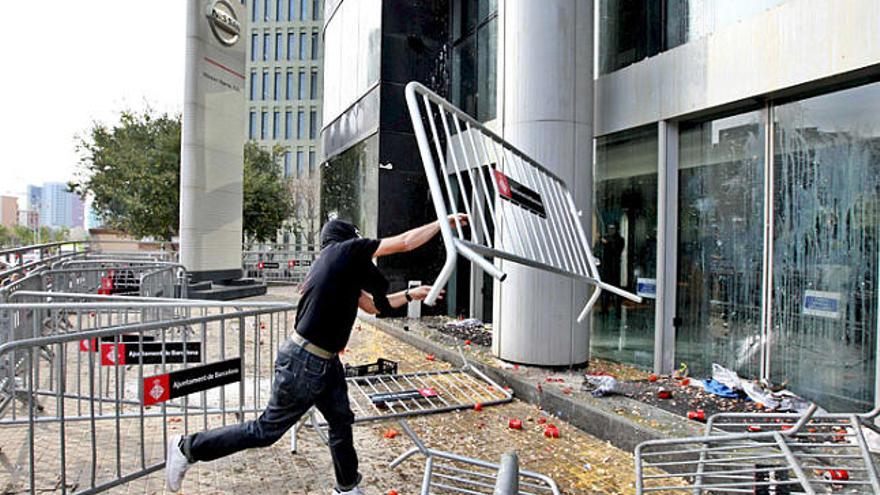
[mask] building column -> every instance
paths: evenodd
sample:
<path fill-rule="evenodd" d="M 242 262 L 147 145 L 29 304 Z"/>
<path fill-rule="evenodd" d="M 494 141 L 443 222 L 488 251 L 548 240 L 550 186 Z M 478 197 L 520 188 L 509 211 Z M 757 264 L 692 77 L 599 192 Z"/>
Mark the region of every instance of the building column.
<path fill-rule="evenodd" d="M 499 89 L 501 127 L 504 138 L 546 167 L 567 183 L 582 214 L 581 220 L 587 233 L 591 233 L 592 203 L 593 73 L 593 3 L 580 0 L 504 1 L 499 13 L 503 27 L 499 47 L 499 64 L 503 75 Z M 508 262 L 501 263 L 508 276 L 505 282 L 495 282 L 494 323 L 496 330 L 492 351 L 500 358 L 514 362 L 542 365 L 568 365 L 584 363 L 589 359 L 589 324 L 577 324 L 576 317 L 588 298 L 586 285 L 563 276 L 548 273 Z"/>

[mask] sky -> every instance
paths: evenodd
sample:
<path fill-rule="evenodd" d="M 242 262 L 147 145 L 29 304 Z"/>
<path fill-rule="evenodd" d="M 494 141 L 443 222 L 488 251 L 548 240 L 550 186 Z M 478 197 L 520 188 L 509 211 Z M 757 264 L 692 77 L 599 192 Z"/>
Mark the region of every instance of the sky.
<path fill-rule="evenodd" d="M 27 185 L 48 182 L 66 182 L 74 177 L 78 161 L 74 137 L 85 134 L 95 120 L 110 124 L 117 121 L 121 109 L 141 110 L 148 105 L 161 112 L 182 112 L 184 86 L 185 0 L 47 0 L 42 2 L 4 2 L 5 27 L 0 31 L 0 47 L 4 69 L 0 84 L 0 194 L 23 196 Z"/>

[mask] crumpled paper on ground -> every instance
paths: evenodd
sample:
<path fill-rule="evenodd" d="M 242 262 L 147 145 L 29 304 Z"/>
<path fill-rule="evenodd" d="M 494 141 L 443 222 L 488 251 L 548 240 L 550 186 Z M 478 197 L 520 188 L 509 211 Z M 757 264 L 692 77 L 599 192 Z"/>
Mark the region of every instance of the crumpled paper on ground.
<path fill-rule="evenodd" d="M 585 375 L 584 389 L 589 391 L 593 397 L 601 397 L 612 394 L 618 394 L 618 384 L 617 379 L 611 376 L 603 375 L 596 376 L 594 375 Z"/>

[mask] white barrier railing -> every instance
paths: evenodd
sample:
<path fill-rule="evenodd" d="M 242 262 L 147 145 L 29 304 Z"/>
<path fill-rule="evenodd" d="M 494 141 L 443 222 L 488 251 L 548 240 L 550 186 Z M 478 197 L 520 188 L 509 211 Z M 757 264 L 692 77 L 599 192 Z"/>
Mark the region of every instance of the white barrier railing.
<path fill-rule="evenodd" d="M 595 288 L 578 317 L 579 322 L 585 319 L 603 289 L 636 302 L 643 300 L 638 296 L 601 281 L 594 257 L 571 194 L 565 182 L 468 115 L 419 83 L 411 82 L 406 86 L 406 99 L 438 219 L 445 219 L 449 213 L 463 210 L 470 218 L 468 229 L 456 218 L 453 226 L 444 221 L 439 222 L 446 251 L 446 262 L 425 303 L 433 304 L 453 272 L 457 253 L 462 255 L 502 282 L 506 275 L 484 257 L 495 257 L 585 281 Z"/>

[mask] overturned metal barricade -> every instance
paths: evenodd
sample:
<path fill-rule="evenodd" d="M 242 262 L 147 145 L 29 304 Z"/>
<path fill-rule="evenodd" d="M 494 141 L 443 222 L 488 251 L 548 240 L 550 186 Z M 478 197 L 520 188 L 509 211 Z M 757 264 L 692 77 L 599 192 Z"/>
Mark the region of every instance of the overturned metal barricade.
<path fill-rule="evenodd" d="M 256 417 L 266 405 L 274 378 L 274 361 L 277 350 L 293 330 L 294 306 L 276 303 L 221 303 L 202 301 L 156 300 L 71 294 L 66 297 L 95 300 L 74 302 L 23 302 L 0 305 L 0 312 L 9 314 L 8 320 L 17 321 L 26 314 L 34 333 L 0 344 L 0 362 L 19 363 L 14 367 L 5 367 L 2 376 L 10 381 L 12 396 L 0 418 L 0 461 L 9 471 L 0 473 L 0 486 L 11 492 L 56 490 L 62 493 L 95 493 L 136 479 L 164 467 L 166 443 L 170 435 L 209 428 Z M 26 294 L 15 294 L 19 300 L 37 297 L 55 300 L 58 294 Z"/>
<path fill-rule="evenodd" d="M 877 467 L 867 447 L 862 428 L 877 430 L 874 420 L 880 411 L 876 410 L 866 414 L 818 414 L 815 404 L 802 415 L 792 414 L 723 413 L 708 419 L 705 436 L 644 442 L 636 448 L 637 494 L 657 492 L 702 494 L 719 493 L 751 493 L 761 495 L 800 493 L 812 494 L 831 493 L 848 493 L 871 494 L 880 493 Z"/>
<path fill-rule="evenodd" d="M 513 401 L 513 394 L 471 365 L 462 353 L 463 366 L 456 369 L 414 372 L 410 373 L 348 377 L 349 398 L 356 423 L 368 422 L 470 409 L 477 405 L 492 406 Z M 291 451 L 296 453 L 298 432 L 306 425 L 310 426 L 326 441 L 326 422 L 316 409 L 312 409 L 294 428 L 291 437 Z"/>
<path fill-rule="evenodd" d="M 415 445 L 390 463 L 390 467 L 394 468 L 416 454 L 425 455 L 425 467 L 420 495 L 451 493 L 456 494 L 469 494 L 538 495 L 543 494 L 560 495 L 560 491 L 553 479 L 543 474 L 519 469 L 515 456 L 504 456 L 501 463 L 493 463 L 427 447 L 404 420 L 400 420 L 399 425 Z"/>
<path fill-rule="evenodd" d="M 596 288 L 577 318 L 582 321 L 598 299 L 602 289 L 640 303 L 640 297 L 601 281 L 593 254 L 572 196 L 565 182 L 468 115 L 419 83 L 411 82 L 406 86 L 406 99 L 432 198 L 446 250 L 446 262 L 425 302 L 432 305 L 454 271 L 456 254 L 460 254 L 499 280 L 504 280 L 505 274 L 484 257 L 496 257 L 588 282 Z M 469 217 L 469 234 L 456 216 L 453 226 L 445 220 L 449 213 L 465 211 Z"/>

